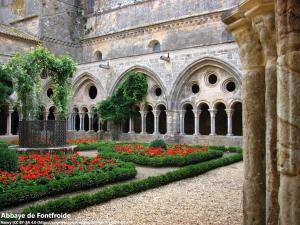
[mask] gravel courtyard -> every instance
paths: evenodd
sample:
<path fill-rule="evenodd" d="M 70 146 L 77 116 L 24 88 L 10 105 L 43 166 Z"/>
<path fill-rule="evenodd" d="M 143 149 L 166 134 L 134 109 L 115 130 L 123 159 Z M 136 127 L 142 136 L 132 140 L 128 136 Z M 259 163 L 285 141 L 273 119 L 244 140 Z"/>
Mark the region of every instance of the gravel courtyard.
<path fill-rule="evenodd" d="M 108 225 L 113 224 L 117 225 L 121 224 L 128 225 L 189 225 L 234 225 L 242 223 L 242 192 L 243 170 L 243 163 L 239 162 L 225 167 L 214 170 L 194 178 L 184 180 L 151 190 L 123 198 L 113 200 L 106 203 L 91 207 L 72 214 L 70 219 L 63 221 L 54 221 L 66 224 L 90 224 L 94 225 L 99 224 Z"/>

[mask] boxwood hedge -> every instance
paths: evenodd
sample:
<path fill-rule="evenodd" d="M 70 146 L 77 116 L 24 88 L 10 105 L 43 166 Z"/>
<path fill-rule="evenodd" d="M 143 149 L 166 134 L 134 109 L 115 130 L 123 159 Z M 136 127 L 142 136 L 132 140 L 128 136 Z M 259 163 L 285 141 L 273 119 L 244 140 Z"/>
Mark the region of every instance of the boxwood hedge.
<path fill-rule="evenodd" d="M 86 189 L 93 187 L 97 187 L 119 181 L 130 179 L 135 177 L 137 173 L 134 164 L 130 163 L 125 163 L 121 162 L 119 167 L 115 167 L 110 171 L 103 173 L 93 173 L 91 172 L 76 176 L 63 178 L 58 180 L 52 180 L 43 185 L 24 186 L 6 190 L 0 194 L 0 209 L 6 208 L 10 206 L 35 200 L 48 196 L 53 196 L 59 194 L 75 191 Z"/>

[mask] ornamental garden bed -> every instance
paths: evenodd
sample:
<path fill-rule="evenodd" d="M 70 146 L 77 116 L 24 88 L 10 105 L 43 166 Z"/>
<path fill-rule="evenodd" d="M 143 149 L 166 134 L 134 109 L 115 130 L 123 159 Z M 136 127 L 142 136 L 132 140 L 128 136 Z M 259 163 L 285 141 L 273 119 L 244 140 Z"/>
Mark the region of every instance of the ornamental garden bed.
<path fill-rule="evenodd" d="M 36 154 L 20 155 L 18 161 L 19 170 L 15 172 L 10 172 L 0 171 L 0 209 L 2 209 L 17 204 L 39 199 L 43 197 L 55 195 L 100 186 L 118 181 L 126 180 L 135 177 L 137 173 L 134 165 L 130 163 L 126 163 L 115 160 L 105 159 L 99 156 L 93 158 L 80 156 L 77 153 L 69 155 L 45 154 Z"/>
<path fill-rule="evenodd" d="M 197 163 L 221 157 L 223 156 L 223 152 L 215 150 L 210 150 L 206 147 L 193 146 L 182 144 L 172 145 L 168 145 L 165 149 L 161 147 L 150 147 L 146 145 L 138 144 L 108 144 L 106 145 L 101 145 L 98 149 L 99 155 L 104 158 L 112 158 L 121 160 L 127 162 L 132 162 L 137 164 L 156 167 L 171 166 L 183 166 Z"/>

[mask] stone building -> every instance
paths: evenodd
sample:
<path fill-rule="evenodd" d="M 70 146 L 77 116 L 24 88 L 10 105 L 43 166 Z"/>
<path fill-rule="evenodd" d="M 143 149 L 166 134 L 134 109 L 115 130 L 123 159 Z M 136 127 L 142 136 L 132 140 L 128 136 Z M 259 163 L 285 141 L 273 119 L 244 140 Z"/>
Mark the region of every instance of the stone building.
<path fill-rule="evenodd" d="M 242 75 L 237 45 L 222 20 L 222 15 L 238 5 L 239 0 L 209 0 L 111 0 L 2 0 L 0 10 L 0 22 L 6 26 L 31 35 L 56 54 L 69 53 L 79 64 L 73 79 L 73 94 L 69 109 L 68 124 L 69 136 L 96 136 L 99 130 L 105 130 L 104 135 L 109 135 L 110 124 L 99 124 L 99 120 L 92 110 L 97 102 L 112 94 L 116 86 L 122 82 L 127 71 L 140 71 L 146 75 L 149 87 L 146 102 L 135 107 L 141 113 L 138 118 L 131 118 L 123 124 L 119 138 L 129 140 L 149 140 L 162 137 L 171 142 L 186 142 L 207 145 L 242 145 L 242 103 L 241 99 Z M 50 83 L 45 80 L 43 100 L 44 119 L 55 119 L 55 108 L 49 98 L 52 92 Z M 6 120 L 4 111 L 2 117 L 8 126 L 2 126 L 2 134 L 9 134 L 10 117 Z M 3 49 L 1 54 L 6 54 L 7 50 Z M 5 48 L 10 48 L 8 43 Z"/>

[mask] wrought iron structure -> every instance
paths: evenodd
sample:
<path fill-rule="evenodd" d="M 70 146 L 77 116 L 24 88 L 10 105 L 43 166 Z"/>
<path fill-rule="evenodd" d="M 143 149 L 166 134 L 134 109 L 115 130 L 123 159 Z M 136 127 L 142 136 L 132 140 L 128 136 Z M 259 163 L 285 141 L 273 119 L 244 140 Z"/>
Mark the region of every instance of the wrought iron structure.
<path fill-rule="evenodd" d="M 34 121 L 23 120 L 20 121 L 19 136 L 19 146 L 23 148 L 38 148 L 57 147 L 66 145 L 66 138 L 67 134 L 66 129 L 66 121 L 60 120 L 42 120 Z"/>

